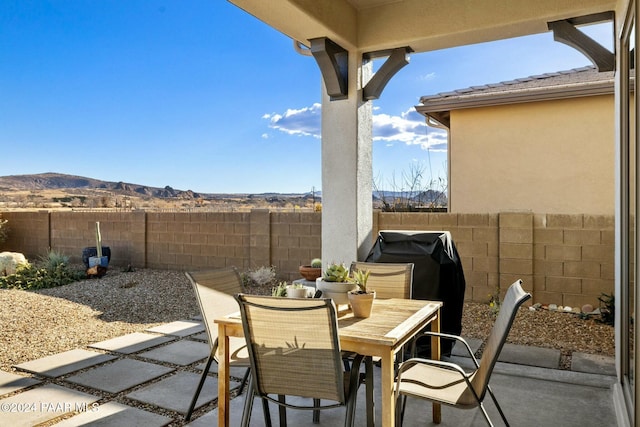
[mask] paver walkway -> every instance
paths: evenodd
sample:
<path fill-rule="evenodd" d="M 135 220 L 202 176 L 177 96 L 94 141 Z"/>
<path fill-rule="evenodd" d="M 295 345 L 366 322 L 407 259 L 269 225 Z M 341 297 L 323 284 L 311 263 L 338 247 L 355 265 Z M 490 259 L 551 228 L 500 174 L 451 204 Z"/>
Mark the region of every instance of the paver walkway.
<path fill-rule="evenodd" d="M 43 422 L 64 426 L 96 425 L 105 426 L 185 426 L 183 419 L 200 377 L 209 349 L 202 321 L 190 319 L 166 324 L 138 333 L 134 333 L 90 345 L 85 349 L 77 349 L 17 365 L 15 373 L 0 372 L 0 426 L 32 426 Z M 507 344 L 501 353 L 500 361 L 510 363 L 555 369 L 559 367 L 560 351 Z M 216 425 L 217 367 L 214 362 L 197 403 L 191 426 Z M 607 375 L 616 375 L 612 358 L 574 353 L 572 370 Z M 245 371 L 236 368 L 231 371 L 233 388 L 237 387 Z M 241 411 L 243 399 L 232 399 L 232 410 Z M 474 351 L 482 344 L 479 340 L 469 340 Z M 458 357 L 459 349 L 454 347 L 453 356 Z M 332 419 L 329 415 L 326 422 Z"/>

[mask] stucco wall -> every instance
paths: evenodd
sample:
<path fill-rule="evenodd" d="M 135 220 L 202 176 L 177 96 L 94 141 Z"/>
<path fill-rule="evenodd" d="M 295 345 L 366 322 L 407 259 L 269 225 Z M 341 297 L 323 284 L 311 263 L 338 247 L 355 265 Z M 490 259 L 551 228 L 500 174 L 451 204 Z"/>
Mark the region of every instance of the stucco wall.
<path fill-rule="evenodd" d="M 614 209 L 614 99 L 612 95 L 469 109 L 451 111 L 450 182 L 450 211 L 456 213 L 522 211 L 568 214 L 576 213 L 613 215 Z"/>

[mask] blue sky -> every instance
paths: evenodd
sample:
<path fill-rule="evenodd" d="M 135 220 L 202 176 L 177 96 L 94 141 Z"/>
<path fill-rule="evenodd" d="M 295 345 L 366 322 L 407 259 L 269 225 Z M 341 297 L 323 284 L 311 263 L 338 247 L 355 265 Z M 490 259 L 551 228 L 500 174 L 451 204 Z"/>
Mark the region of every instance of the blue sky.
<path fill-rule="evenodd" d="M 291 40 L 224 0 L 114 0 L 94 1 L 72 0 L 3 0 L 0 4 L 0 145 L 2 152 L 0 176 L 52 172 L 71 174 L 106 180 L 213 193 L 307 192 L 321 187 L 320 140 L 321 75 L 313 58 L 295 53 Z M 441 131 L 427 127 L 414 109 L 420 97 L 456 89 L 589 65 L 588 59 L 572 48 L 553 41 L 551 32 L 539 35 L 412 55 L 410 64 L 399 71 L 374 103 L 373 169 L 379 188 L 397 187 L 402 175 L 415 168 L 423 169 L 427 179 L 446 175 L 446 140 Z M 596 26 L 585 31 L 611 49 L 611 26 Z"/>

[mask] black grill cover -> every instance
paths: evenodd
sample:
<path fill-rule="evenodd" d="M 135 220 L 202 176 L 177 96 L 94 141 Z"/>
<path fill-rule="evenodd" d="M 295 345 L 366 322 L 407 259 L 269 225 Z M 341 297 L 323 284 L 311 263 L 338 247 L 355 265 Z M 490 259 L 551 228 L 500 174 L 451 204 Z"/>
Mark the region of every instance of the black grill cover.
<path fill-rule="evenodd" d="M 366 258 L 365 262 L 396 263 L 414 263 L 414 270 L 412 286 L 412 299 L 418 299 L 443 301 L 441 325 L 441 331 L 445 333 L 460 335 L 462 327 L 462 315 L 465 289 L 466 285 L 462 265 L 456 248 L 449 232 L 437 231 L 380 231 L 376 242 Z M 452 345 L 451 340 L 441 340 L 442 355 L 450 355 Z M 419 348 L 419 353 L 423 356 L 429 357 L 427 340 L 423 340 L 425 345 Z"/>

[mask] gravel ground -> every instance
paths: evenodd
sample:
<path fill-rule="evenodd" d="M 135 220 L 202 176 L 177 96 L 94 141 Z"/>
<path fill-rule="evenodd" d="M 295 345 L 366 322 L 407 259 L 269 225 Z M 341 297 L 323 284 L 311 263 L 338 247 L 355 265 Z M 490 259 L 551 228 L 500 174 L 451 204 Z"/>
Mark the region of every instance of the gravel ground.
<path fill-rule="evenodd" d="M 127 273 L 112 268 L 103 278 L 82 281 L 61 287 L 31 292 L 0 289 L 0 323 L 2 330 L 0 337 L 0 370 L 11 371 L 11 366 L 60 352 L 83 347 L 89 344 L 177 320 L 188 319 L 199 312 L 190 284 L 182 272 L 143 269 Z M 522 308 L 507 340 L 513 343 L 560 349 L 563 356 L 563 368 L 570 365 L 570 355 L 573 351 L 614 356 L 614 327 L 591 320 L 583 320 L 572 314 Z M 491 308 L 487 304 L 466 303 L 464 307 L 462 336 L 486 339 L 494 318 Z M 265 293 L 259 289 L 248 289 L 247 292 Z"/>

